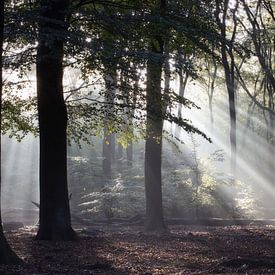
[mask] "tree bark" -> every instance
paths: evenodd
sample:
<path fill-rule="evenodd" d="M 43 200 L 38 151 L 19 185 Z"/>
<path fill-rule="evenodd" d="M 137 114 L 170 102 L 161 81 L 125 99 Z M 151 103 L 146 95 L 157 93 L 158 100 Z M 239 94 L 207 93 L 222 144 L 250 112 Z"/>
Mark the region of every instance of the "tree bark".
<path fill-rule="evenodd" d="M 152 53 L 159 54 L 161 57 L 157 60 L 148 60 L 147 67 L 147 120 L 146 131 L 145 154 L 145 182 L 146 204 L 146 213 L 145 230 L 150 232 L 153 231 L 165 231 L 166 229 L 163 216 L 162 193 L 162 180 L 161 176 L 162 154 L 162 141 L 163 119 L 163 113 L 161 89 L 161 83 L 162 67 L 164 60 L 162 56 L 163 52 L 163 41 L 157 38 L 158 44 L 157 48 L 153 42 L 151 48 Z"/>
<path fill-rule="evenodd" d="M 41 0 L 38 44 L 37 55 L 37 88 L 40 141 L 40 200 L 39 229 L 37 235 L 37 239 L 48 240 L 70 240 L 75 239 L 76 235 L 71 226 L 71 222 L 67 180 L 67 112 L 63 94 L 63 69 L 64 41 L 63 37 L 66 31 L 66 27 L 65 16 L 68 5 L 68 0 Z"/>

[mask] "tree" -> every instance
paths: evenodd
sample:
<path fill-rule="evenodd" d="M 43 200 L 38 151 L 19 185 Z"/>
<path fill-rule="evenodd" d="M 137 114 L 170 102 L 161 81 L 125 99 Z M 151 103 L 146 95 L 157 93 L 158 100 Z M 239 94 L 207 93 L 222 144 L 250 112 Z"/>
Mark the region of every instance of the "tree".
<path fill-rule="evenodd" d="M 250 6 L 247 0 L 240 0 L 246 16 L 246 20 L 239 20 L 247 36 L 247 39 L 250 43 L 255 57 L 257 58 L 260 70 L 257 80 L 260 84 L 258 88 L 259 93 L 263 99 L 263 108 L 260 104 L 261 109 L 263 109 L 263 113 L 267 128 L 266 132 L 267 144 L 269 152 L 269 156 L 266 174 L 266 177 L 270 185 L 274 185 L 274 174 L 269 172 L 274 170 L 275 136 L 275 100 L 274 102 L 275 94 L 274 60 L 275 52 L 274 44 L 275 42 L 274 29 L 275 18 L 271 1 L 267 0 L 259 0 L 255 1 L 255 5 Z M 272 196 L 270 200 L 273 200 Z M 255 97 L 254 102 L 256 99 L 256 95 Z M 239 77 L 243 80 L 241 76 Z M 258 101 L 257 104 L 259 106 Z"/>
<path fill-rule="evenodd" d="M 206 69 L 208 77 L 207 88 L 208 101 L 210 117 L 211 127 L 213 128 L 214 123 L 213 108 L 213 100 L 215 85 L 217 77 L 218 67 L 217 62 L 212 56 L 212 59 L 206 59 Z"/>
<path fill-rule="evenodd" d="M 145 153 L 145 184 L 146 206 L 146 216 L 145 231 L 165 231 L 166 227 L 164 223 L 163 213 L 162 196 L 161 166 L 162 160 L 162 134 L 164 117 L 163 113 L 161 85 L 162 70 L 164 61 L 164 36 L 160 34 L 151 38 L 149 49 L 156 57 L 147 61 L 147 86 L 146 90 L 147 96 L 146 95 L 147 115 L 146 130 Z M 162 1 L 157 1 L 157 5 L 156 10 L 160 16 L 164 13 L 166 6 L 166 1 L 160 0 Z"/>
<path fill-rule="evenodd" d="M 206 138 L 206 136 L 197 129 L 190 125 L 189 121 L 166 110 L 172 102 L 177 102 L 189 106 L 195 106 L 180 95 L 177 95 L 168 89 L 169 85 L 168 75 L 170 74 L 166 63 L 164 70 L 165 74 L 164 93 L 161 88 L 163 66 L 165 62 L 165 56 L 167 53 L 167 45 L 169 41 L 169 35 L 178 48 L 185 49 L 187 54 L 189 48 L 194 45 L 198 48 L 198 52 L 203 52 L 212 53 L 211 47 L 207 43 L 212 41 L 216 34 L 212 26 L 214 23 L 208 13 L 202 13 L 207 4 L 203 2 L 202 4 L 191 1 L 187 3 L 181 3 L 177 2 L 169 4 L 165 0 L 157 2 L 156 8 L 152 10 L 152 16 L 154 24 L 150 24 L 149 50 L 151 55 L 147 62 L 147 82 L 146 93 L 147 117 L 146 132 L 145 155 L 145 182 L 146 204 L 146 218 L 145 231 L 165 231 L 166 227 L 164 223 L 162 200 L 161 172 L 162 154 L 162 138 L 163 124 L 164 120 L 175 123 L 186 131 L 200 134 Z M 169 51 L 174 51 L 175 45 L 171 47 L 169 42 Z M 187 75 L 192 75 L 190 69 Z M 166 50 L 164 55 L 164 46 Z M 198 14 L 202 15 L 201 18 Z"/>
<path fill-rule="evenodd" d="M 133 85 L 132 102 L 132 108 L 128 108 L 128 120 L 127 122 L 130 129 L 130 136 L 133 138 L 129 140 L 126 153 L 127 157 L 127 163 L 129 166 L 133 166 L 133 152 L 134 148 L 133 144 L 134 130 L 134 125 L 133 121 L 135 113 L 135 107 L 137 102 L 137 98 L 139 91 L 139 83 L 140 73 L 136 72 L 137 67 L 136 69 L 135 67 L 135 71 L 133 79 Z M 131 101 L 130 100 L 130 97 L 128 93 L 127 102 Z"/>
<path fill-rule="evenodd" d="M 67 138 L 66 134 L 67 122 L 67 112 L 63 94 L 63 66 L 64 44 L 67 26 L 66 15 L 69 5 L 69 0 L 40 0 L 40 20 L 38 26 L 38 42 L 36 66 L 37 72 L 37 89 L 38 111 L 40 139 L 40 170 L 39 174 L 40 190 L 40 198 L 39 229 L 37 235 L 37 239 L 50 240 L 70 240 L 76 237 L 71 225 L 67 180 Z"/>
<path fill-rule="evenodd" d="M 227 17 L 229 10 L 229 0 L 226 0 L 221 3 L 220 1 L 216 0 L 216 11 L 215 13 L 217 24 L 219 28 L 221 36 L 221 61 L 224 69 L 226 86 L 228 95 L 229 104 L 230 126 L 230 134 L 231 156 L 231 172 L 234 178 L 235 177 L 236 163 L 237 142 L 236 137 L 236 105 L 235 107 L 237 81 L 235 69 L 236 65 L 234 53 L 235 42 L 237 30 L 237 24 L 236 13 L 240 4 L 237 0 L 232 11 L 233 23 L 233 29 L 230 35 L 230 41 L 227 41 L 228 34 Z"/>
<path fill-rule="evenodd" d="M 1 152 L 1 140 L 2 128 L 1 124 L 2 120 L 2 102 L 3 82 L 3 76 L 2 72 L 3 64 L 3 53 L 4 31 L 4 19 L 5 1 L 1 1 L 0 4 L 0 167 L 2 167 Z M 7 241 L 3 232 L 2 220 L 1 211 L 1 198 L 0 200 L 0 264 L 18 264 L 22 262 L 18 257 L 13 251 L 9 245 Z M 0 197 L 1 195 L 1 168 L 0 170 Z"/>
<path fill-rule="evenodd" d="M 105 81 L 105 97 L 106 105 L 104 106 L 105 110 L 104 128 L 103 147 L 103 151 L 102 155 L 103 157 L 102 166 L 104 175 L 107 179 L 111 179 L 112 173 L 112 164 L 115 152 L 115 136 L 113 132 L 112 134 L 111 127 L 112 129 L 111 120 L 114 114 L 114 107 L 116 80 L 116 69 L 109 66 L 111 65 L 105 63 L 104 70 L 105 68 L 105 73 L 104 77 Z"/>

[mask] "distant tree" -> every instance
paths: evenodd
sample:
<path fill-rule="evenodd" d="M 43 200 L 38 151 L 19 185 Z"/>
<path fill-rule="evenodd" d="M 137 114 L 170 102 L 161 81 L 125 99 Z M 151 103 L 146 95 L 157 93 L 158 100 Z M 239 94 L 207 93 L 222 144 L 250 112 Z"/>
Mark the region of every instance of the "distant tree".
<path fill-rule="evenodd" d="M 37 72 L 37 92 L 38 108 L 40 143 L 40 170 L 39 174 L 40 190 L 40 200 L 39 229 L 37 235 L 37 239 L 50 240 L 69 240 L 74 239 L 76 235 L 71 226 L 68 188 L 67 183 L 67 137 L 66 133 L 67 125 L 67 112 L 63 94 L 63 66 L 64 42 L 66 35 L 67 26 L 66 15 L 69 5 L 69 0 L 40 0 L 40 15 L 38 27 L 38 42 L 36 66 Z"/>
<path fill-rule="evenodd" d="M 229 6 L 229 0 L 220 1 L 216 0 L 216 8 L 215 15 L 217 24 L 220 32 L 221 38 L 221 45 L 220 49 L 221 55 L 221 62 L 224 69 L 226 87 L 227 89 L 229 105 L 230 125 L 230 134 L 231 156 L 231 170 L 233 177 L 235 176 L 236 164 L 237 143 L 236 132 L 236 91 L 237 83 L 235 53 L 235 47 L 237 31 L 237 13 L 239 6 L 239 1 L 237 0 L 234 5 L 232 9 Z M 228 22 L 227 18 L 230 11 L 231 12 L 232 18 L 232 30 L 228 34 Z"/>
<path fill-rule="evenodd" d="M 182 50 L 178 50 L 178 62 L 175 64 L 177 64 L 179 80 L 179 96 L 184 97 L 184 95 L 189 77 L 190 77 L 190 73 L 188 69 L 186 66 L 187 60 L 191 58 L 186 54 L 182 53 Z M 178 109 L 178 117 L 181 117 L 182 105 L 183 104 L 179 104 Z"/>
<path fill-rule="evenodd" d="M 210 117 L 211 127 L 215 126 L 214 125 L 213 105 L 214 92 L 216 84 L 217 79 L 218 67 L 218 62 L 213 57 L 210 59 L 206 59 L 206 70 L 208 79 L 207 82 L 207 88 L 208 102 Z"/>
<path fill-rule="evenodd" d="M 116 86 L 117 79 L 117 75 L 116 68 L 112 68 L 109 64 L 105 63 L 104 70 L 105 90 L 104 95 L 106 104 L 103 108 L 105 109 L 104 128 L 103 146 L 102 157 L 103 157 L 102 166 L 104 176 L 108 179 L 111 179 L 112 173 L 112 163 L 114 159 L 115 151 L 115 135 L 112 131 L 112 117 L 116 115 L 114 111 L 114 105 Z"/>
<path fill-rule="evenodd" d="M 134 148 L 133 144 L 134 130 L 134 123 L 133 123 L 135 112 L 135 108 L 137 100 L 137 97 L 139 93 L 139 83 L 140 73 L 139 73 L 135 70 L 135 71 L 133 79 L 133 90 L 132 97 L 129 96 L 131 95 L 128 95 L 127 102 L 131 101 L 133 108 L 128 108 L 128 113 L 127 111 L 128 117 L 127 122 L 130 129 L 130 136 L 133 138 L 129 140 L 126 152 L 127 160 L 129 162 L 127 162 L 129 166 L 133 166 L 133 152 Z"/>
<path fill-rule="evenodd" d="M 262 171 L 265 172 L 266 178 L 271 185 L 274 185 L 274 175 L 270 171 L 274 171 L 275 135 L 275 78 L 274 74 L 275 64 L 274 62 L 275 52 L 274 44 L 275 46 L 274 25 L 275 21 L 274 10 L 274 3 L 269 0 L 259 0 L 255 1 L 254 5 L 250 5 L 249 1 L 244 0 L 240 0 L 241 6 L 245 13 L 245 19 L 239 21 L 243 28 L 247 36 L 247 40 L 251 48 L 252 53 L 258 62 L 258 71 L 255 79 L 255 87 L 257 91 L 253 97 L 253 104 L 255 104 L 262 109 L 264 118 L 266 125 L 266 135 L 268 151 L 269 151 L 268 158 L 266 158 L 267 164 Z M 245 85 L 245 78 L 238 72 L 243 85 Z M 269 200 L 273 200 L 272 195 Z M 247 85 L 245 90 L 248 91 Z"/>

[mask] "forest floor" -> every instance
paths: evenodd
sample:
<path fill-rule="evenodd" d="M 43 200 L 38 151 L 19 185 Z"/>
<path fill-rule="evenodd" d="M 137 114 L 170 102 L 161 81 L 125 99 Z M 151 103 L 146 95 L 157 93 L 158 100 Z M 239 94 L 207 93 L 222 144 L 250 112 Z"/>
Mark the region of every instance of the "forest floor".
<path fill-rule="evenodd" d="M 95 228 L 87 228 L 80 233 L 79 240 L 71 242 L 34 241 L 36 227 L 26 227 L 13 231 L 6 232 L 6 236 L 14 250 L 26 263 L 21 266 L 0 266 L 0 274 L 123 274 L 234 274 L 275 274 L 275 226 L 193 226 L 170 226 L 170 234 L 159 236 L 151 236 L 143 234 L 141 226 L 115 226 L 111 227 L 107 225 Z"/>

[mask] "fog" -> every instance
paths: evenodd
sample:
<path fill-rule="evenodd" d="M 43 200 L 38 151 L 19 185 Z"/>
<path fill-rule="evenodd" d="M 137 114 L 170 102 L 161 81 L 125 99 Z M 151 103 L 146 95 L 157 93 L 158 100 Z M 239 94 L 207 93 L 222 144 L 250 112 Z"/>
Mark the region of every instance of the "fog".
<path fill-rule="evenodd" d="M 230 172 L 230 153 L 228 100 L 226 91 L 222 83 L 215 89 L 213 101 L 213 123 L 211 123 L 208 96 L 203 87 L 197 81 L 193 81 L 187 86 L 185 96 L 196 104 L 200 108 L 182 108 L 182 117 L 191 120 L 194 126 L 207 135 L 212 142 L 208 141 L 199 135 L 186 133 L 176 125 L 165 121 L 164 128 L 171 136 L 177 136 L 182 142 L 169 138 L 164 138 L 163 147 L 163 184 L 164 207 L 166 217 L 177 216 L 185 218 L 195 218 L 194 208 L 199 209 L 199 217 L 204 218 L 272 218 L 274 196 L 273 177 L 274 166 L 272 161 L 274 148 L 267 140 L 267 125 L 262 111 L 250 102 L 244 91 L 240 90 L 237 96 L 237 168 L 234 176 Z M 118 156 L 118 143 L 113 157 L 112 180 L 106 179 L 102 171 L 102 136 L 95 136 L 90 138 L 91 145 L 82 142 L 80 146 L 73 142 L 68 148 L 68 179 L 71 196 L 71 206 L 73 213 L 93 217 L 104 217 L 109 210 L 112 216 L 129 216 L 138 214 L 143 215 L 145 207 L 143 177 L 144 143 L 142 139 L 134 143 L 133 166 L 127 165 L 126 148 L 120 148 L 122 155 Z M 39 140 L 29 133 L 21 142 L 7 136 L 3 136 L 2 151 L 2 202 L 4 221 L 11 218 L 11 213 L 25 223 L 37 223 L 38 208 L 31 202 L 39 203 L 39 183 L 38 179 L 39 163 Z M 77 76 L 71 73 L 66 81 L 68 86 L 76 87 Z M 176 77 L 171 84 L 176 92 L 178 81 Z M 177 113 L 177 106 L 171 111 Z"/>

